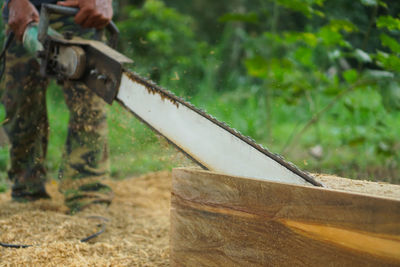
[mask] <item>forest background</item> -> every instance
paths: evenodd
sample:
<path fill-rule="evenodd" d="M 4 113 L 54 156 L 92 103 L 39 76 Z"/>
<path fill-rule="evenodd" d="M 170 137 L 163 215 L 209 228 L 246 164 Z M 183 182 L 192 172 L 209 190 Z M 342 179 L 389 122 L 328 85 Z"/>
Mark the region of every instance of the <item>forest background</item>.
<path fill-rule="evenodd" d="M 121 31 L 119 50 L 135 61 L 131 69 L 153 80 L 262 144 L 274 153 L 279 153 L 306 171 L 335 174 L 346 177 L 400 183 L 400 2 L 396 0 L 334 0 L 218 0 L 114 0 L 115 20 Z M 108 117 L 111 166 L 111 175 L 117 179 L 148 172 L 191 164 L 188 160 L 115 103 L 110 107 Z M 47 164 L 49 177 L 56 178 L 65 143 L 68 114 L 61 91 L 53 82 L 47 91 L 50 120 L 50 141 Z M 0 192 L 8 188 L 6 172 L 9 162 L 8 145 L 0 147 Z M 0 107 L 0 120 L 5 121 L 4 107 Z"/>

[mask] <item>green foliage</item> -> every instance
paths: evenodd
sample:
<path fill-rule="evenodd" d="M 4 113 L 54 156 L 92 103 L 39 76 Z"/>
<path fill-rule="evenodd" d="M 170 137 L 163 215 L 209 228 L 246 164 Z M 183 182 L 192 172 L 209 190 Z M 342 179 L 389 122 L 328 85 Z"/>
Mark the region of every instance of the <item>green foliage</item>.
<path fill-rule="evenodd" d="M 179 13 L 176 10 L 166 7 L 162 1 L 156 0 L 148 0 L 141 9 L 131 6 L 123 8 L 127 14 L 126 19 L 118 23 L 121 33 L 124 53 L 133 58 L 135 62 L 135 71 L 148 75 L 151 79 L 176 88 L 186 88 L 185 94 L 195 90 L 191 80 L 197 80 L 202 76 L 201 61 L 201 55 L 205 45 L 195 40 L 191 25 L 193 22 L 190 17 Z"/>
<path fill-rule="evenodd" d="M 370 6 L 375 6 L 379 3 L 378 2 L 377 0 L 361 0 L 361 2 L 363 5 Z"/>
<path fill-rule="evenodd" d="M 323 13 L 316 9 L 316 6 L 322 6 L 325 1 L 326 0 L 276 0 L 276 3 L 283 6 L 283 7 L 296 11 L 300 12 L 305 15 L 305 16 L 310 17 L 315 14 L 316 15 L 321 16 L 325 15 Z"/>
<path fill-rule="evenodd" d="M 385 28 L 391 31 L 398 30 L 400 30 L 400 19 L 392 17 L 393 16 L 388 15 L 386 16 L 381 16 L 378 18 L 376 23 L 378 28 Z"/>
<path fill-rule="evenodd" d="M 392 52 L 396 54 L 400 54 L 400 45 L 398 41 L 391 37 L 385 34 L 381 34 L 380 37 L 381 41 L 383 46 L 390 48 Z"/>
<path fill-rule="evenodd" d="M 383 90 L 382 94 L 383 98 L 383 102 L 385 106 L 388 110 L 393 112 L 398 111 L 400 111 L 400 86 L 398 82 L 390 81 L 392 82 L 387 83 L 387 84 Z"/>
<path fill-rule="evenodd" d="M 347 82 L 351 84 L 352 83 L 356 82 L 358 78 L 358 72 L 356 70 L 352 69 L 349 69 L 343 72 L 343 76 L 346 81 Z"/>
<path fill-rule="evenodd" d="M 235 13 L 228 13 L 224 15 L 219 18 L 219 22 L 223 22 L 221 23 L 236 21 L 250 23 L 258 23 L 259 21 L 259 17 L 257 13 L 253 12 L 245 14 Z"/>
<path fill-rule="evenodd" d="M 380 51 L 379 50 L 375 56 L 377 65 L 389 71 L 392 71 L 398 73 L 400 72 L 400 58 L 396 55 L 387 53 Z"/>

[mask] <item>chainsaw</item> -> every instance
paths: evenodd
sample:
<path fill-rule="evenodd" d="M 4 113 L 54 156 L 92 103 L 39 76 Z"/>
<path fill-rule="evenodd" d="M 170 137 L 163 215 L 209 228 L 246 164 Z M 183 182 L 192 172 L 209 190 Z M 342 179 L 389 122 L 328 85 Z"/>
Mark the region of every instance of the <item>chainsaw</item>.
<path fill-rule="evenodd" d="M 278 155 L 270 152 L 250 138 L 245 136 L 203 111 L 150 81 L 129 70 L 125 65 L 134 62 L 115 50 L 119 33 L 118 29 L 112 21 L 106 28 L 109 36 L 109 44 L 96 40 L 89 40 L 83 39 L 68 32 L 61 35 L 49 27 L 50 14 L 73 16 L 77 13 L 79 9 L 49 4 L 42 4 L 39 24 L 28 26 L 23 37 L 24 47 L 38 58 L 40 65 L 40 71 L 41 75 L 63 81 L 83 84 L 109 104 L 117 102 L 157 133 L 167 139 L 170 143 L 203 168 L 228 175 L 239 176 L 293 184 L 323 186 L 309 174 L 301 170 Z"/>

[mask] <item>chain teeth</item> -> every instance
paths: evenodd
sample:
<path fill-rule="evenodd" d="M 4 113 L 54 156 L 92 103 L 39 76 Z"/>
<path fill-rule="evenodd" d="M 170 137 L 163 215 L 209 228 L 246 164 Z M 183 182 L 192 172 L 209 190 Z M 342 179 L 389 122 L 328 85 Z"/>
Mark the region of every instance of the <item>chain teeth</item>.
<path fill-rule="evenodd" d="M 151 80 L 146 78 L 141 77 L 140 75 L 135 72 L 125 69 L 124 72 L 129 78 L 143 85 L 152 92 L 157 92 L 163 96 L 163 97 L 167 98 L 179 108 L 179 105 L 183 105 L 216 124 L 222 128 L 248 144 L 262 153 L 271 158 L 280 164 L 284 167 L 298 175 L 310 183 L 317 186 L 323 186 L 322 184 L 315 180 L 313 176 L 309 173 L 305 171 L 301 170 L 295 165 L 291 162 L 287 161 L 283 156 L 275 153 L 270 152 L 268 149 L 259 144 L 252 138 L 244 135 L 237 130 L 231 127 L 224 122 L 220 121 L 212 115 L 209 114 L 205 111 L 196 107 L 188 101 L 187 101 L 182 98 L 177 96 L 172 92 L 166 89 L 161 87 Z"/>

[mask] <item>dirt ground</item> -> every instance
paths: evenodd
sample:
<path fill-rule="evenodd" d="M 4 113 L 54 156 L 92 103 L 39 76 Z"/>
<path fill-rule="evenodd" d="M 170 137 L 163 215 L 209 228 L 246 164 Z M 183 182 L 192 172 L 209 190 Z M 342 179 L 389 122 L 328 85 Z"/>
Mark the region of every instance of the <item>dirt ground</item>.
<path fill-rule="evenodd" d="M 107 209 L 102 208 L 83 211 L 73 216 L 66 215 L 66 209 L 63 203 L 62 195 L 58 193 L 56 182 L 50 182 L 47 187 L 52 199 L 38 201 L 34 203 L 22 204 L 11 202 L 10 193 L 0 194 L 0 242 L 34 245 L 32 247 L 20 249 L 0 248 L 0 266 L 169 266 L 169 212 L 171 175 L 169 171 L 149 174 L 138 178 L 106 182 L 114 188 L 115 197 L 111 206 Z M 105 232 L 88 243 L 83 243 L 79 240 L 92 234 L 99 230 L 98 226 L 101 220 L 89 217 L 93 215 L 99 215 L 109 219 Z"/>

